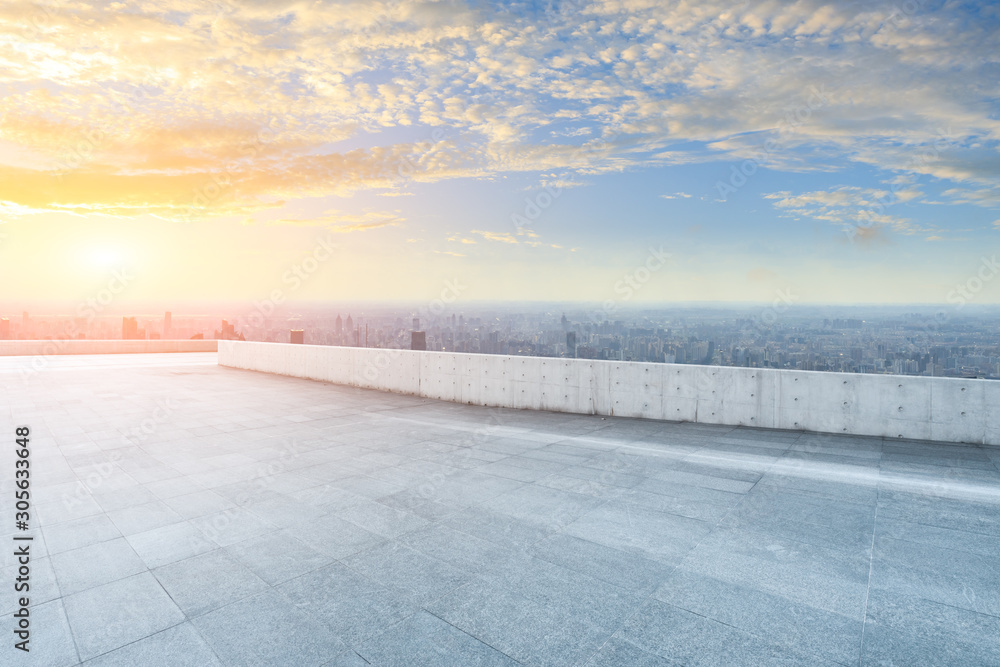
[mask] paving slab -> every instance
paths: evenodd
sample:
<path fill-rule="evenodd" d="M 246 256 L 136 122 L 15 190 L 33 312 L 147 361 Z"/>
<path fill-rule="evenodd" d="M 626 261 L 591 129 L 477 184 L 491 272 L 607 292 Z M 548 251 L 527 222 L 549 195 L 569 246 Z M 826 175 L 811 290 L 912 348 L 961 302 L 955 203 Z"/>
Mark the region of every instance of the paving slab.
<path fill-rule="evenodd" d="M 773 665 L 1000 664 L 1000 448 L 486 408 L 217 367 L 215 354 L 96 356 L 58 361 L 26 382 L 0 358 L 1 430 L 15 422 L 31 424 L 37 504 L 34 508 L 30 601 L 35 649 L 24 665 L 439 665 Z M 168 395 L 177 408 L 141 441 L 122 437 L 147 420 Z M 5 548 L 0 573 L 13 582 L 21 566 Z M 10 510 L 10 486 L 0 479 L 0 514 Z M 2 612 L 13 613 L 16 600 L 5 599 Z"/>

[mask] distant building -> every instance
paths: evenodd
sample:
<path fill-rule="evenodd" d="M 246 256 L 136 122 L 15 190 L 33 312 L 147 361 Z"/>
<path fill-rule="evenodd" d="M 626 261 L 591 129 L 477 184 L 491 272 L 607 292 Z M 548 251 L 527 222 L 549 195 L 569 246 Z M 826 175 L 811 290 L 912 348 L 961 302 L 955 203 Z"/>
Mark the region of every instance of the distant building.
<path fill-rule="evenodd" d="M 426 350 L 426 332 L 422 331 L 411 331 L 411 350 Z"/>
<path fill-rule="evenodd" d="M 170 311 L 165 312 L 163 330 L 163 338 L 169 338 L 172 330 L 172 315 Z"/>
<path fill-rule="evenodd" d="M 10 322 L 8 318 L 0 318 L 0 339 L 10 339 Z"/>
<path fill-rule="evenodd" d="M 200 340 L 204 339 L 204 337 L 203 333 L 197 333 L 199 334 L 195 334 L 190 337 L 191 340 Z"/>
<path fill-rule="evenodd" d="M 122 330 L 122 340 L 129 340 L 138 339 L 138 327 L 136 317 L 123 317 Z"/>
<path fill-rule="evenodd" d="M 304 344 L 304 329 L 291 329 L 290 332 L 290 343 L 295 344 Z"/>
<path fill-rule="evenodd" d="M 566 340 L 567 350 L 568 356 L 572 357 L 576 357 L 577 345 L 576 332 L 572 331 L 566 334 Z"/>
<path fill-rule="evenodd" d="M 235 331 L 235 325 L 230 323 L 223 319 L 222 322 L 222 326 L 221 330 L 216 330 L 214 335 L 215 339 L 228 340 L 245 340 L 243 334 Z"/>
<path fill-rule="evenodd" d="M 412 330 L 415 331 L 419 331 L 420 329 L 420 318 L 418 317 L 414 317 L 412 321 Z"/>

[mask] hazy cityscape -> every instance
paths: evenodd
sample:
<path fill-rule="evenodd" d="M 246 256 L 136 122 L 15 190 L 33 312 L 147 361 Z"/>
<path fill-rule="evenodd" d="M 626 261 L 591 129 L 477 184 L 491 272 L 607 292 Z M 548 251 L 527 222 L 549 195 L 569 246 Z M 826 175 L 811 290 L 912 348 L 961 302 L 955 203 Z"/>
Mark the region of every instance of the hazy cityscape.
<path fill-rule="evenodd" d="M 266 315 L 231 306 L 173 312 L 89 318 L 24 314 L 0 318 L 0 339 L 221 339 L 475 353 L 828 371 L 1000 379 L 1000 308 L 966 308 L 961 311 L 903 305 L 894 307 L 790 306 L 781 303 L 753 306 L 690 305 L 609 312 L 579 304 L 483 304 L 462 309 L 416 308 L 407 305 L 323 304 L 282 308 Z"/>
<path fill-rule="evenodd" d="M 3 635 L 0 664 L 61 666 L 544 667 L 1000 665 L 1000 2 L 666 0 L 157 2 L 4 2 L 0 15 L 0 390 Z"/>

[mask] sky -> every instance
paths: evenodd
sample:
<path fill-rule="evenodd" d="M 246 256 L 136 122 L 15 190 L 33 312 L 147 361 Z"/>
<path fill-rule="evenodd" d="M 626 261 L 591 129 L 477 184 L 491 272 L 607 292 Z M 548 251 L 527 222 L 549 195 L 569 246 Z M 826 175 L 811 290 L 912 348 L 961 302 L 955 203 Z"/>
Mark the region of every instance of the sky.
<path fill-rule="evenodd" d="M 689 301 L 836 303 L 946 303 L 963 286 L 968 302 L 1000 303 L 995 257 L 1000 251 L 1000 4 L 923 0 L 901 2 L 585 0 L 513 3 L 404 0 L 381 2 L 303 2 L 168 0 L 129 3 L 52 0 L 38 5 L 2 0 L 0 18 L 0 303 L 78 303 L 113 284 L 118 301 L 391 300 L 467 299 L 657 303 Z"/>

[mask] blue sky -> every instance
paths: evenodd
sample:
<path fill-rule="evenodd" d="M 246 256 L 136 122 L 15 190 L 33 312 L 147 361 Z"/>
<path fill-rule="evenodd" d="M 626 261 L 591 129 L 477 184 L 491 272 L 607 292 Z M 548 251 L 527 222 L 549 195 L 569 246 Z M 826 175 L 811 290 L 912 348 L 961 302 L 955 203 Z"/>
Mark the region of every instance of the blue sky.
<path fill-rule="evenodd" d="M 100 283 L 111 265 L 128 265 L 141 276 L 123 299 L 261 298 L 326 233 L 336 237 L 340 253 L 291 299 L 429 299 L 453 278 L 468 284 L 463 299 L 602 300 L 657 247 L 673 256 L 630 298 L 636 301 L 769 301 L 777 291 L 791 290 L 801 302 L 941 302 L 996 252 L 1000 233 L 1000 120 L 998 114 L 1000 11 L 994 2 L 665 2 L 654 0 L 496 4 L 428 1 L 199 3 L 159 0 L 120 7 L 84 3 L 52 6 L 41 14 L 4 4 L 1 36 L 9 47 L 0 67 L 6 90 L 0 127 L 0 280 L 23 298 L 72 298 Z M 976 293 L 979 303 L 1000 303 L 1000 280 Z"/>

